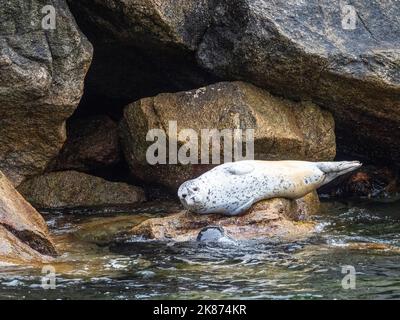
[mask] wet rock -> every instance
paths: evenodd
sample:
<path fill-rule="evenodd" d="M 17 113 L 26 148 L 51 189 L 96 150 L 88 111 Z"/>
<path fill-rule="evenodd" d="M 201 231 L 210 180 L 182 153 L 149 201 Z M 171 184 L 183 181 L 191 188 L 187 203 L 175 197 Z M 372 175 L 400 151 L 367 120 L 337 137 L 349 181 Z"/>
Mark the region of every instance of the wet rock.
<path fill-rule="evenodd" d="M 210 169 L 212 165 L 203 164 L 175 165 L 171 164 L 167 165 L 163 164 L 149 165 L 146 156 L 147 149 L 155 142 L 145 140 L 150 129 L 160 129 L 165 131 L 167 142 L 177 140 L 178 149 L 187 142 L 187 135 L 169 136 L 170 121 L 177 121 L 177 130 L 178 134 L 183 129 L 193 129 L 198 136 L 198 150 L 210 138 L 203 142 L 201 138 L 201 129 L 231 129 L 231 138 L 234 129 L 254 129 L 254 158 L 261 160 L 279 160 L 283 159 L 321 161 L 332 160 L 335 155 L 334 121 L 329 113 L 320 109 L 312 103 L 296 103 L 270 95 L 269 93 L 252 85 L 241 82 L 224 82 L 185 92 L 160 94 L 154 97 L 145 98 L 128 105 L 125 109 L 124 116 L 121 126 L 121 134 L 124 153 L 133 175 L 149 183 L 158 183 L 168 187 L 174 191 L 186 180 L 193 178 Z M 201 164 L 201 153 L 194 149 L 194 158 Z M 212 155 L 212 144 L 206 144 L 208 151 Z M 223 160 L 223 144 L 221 144 L 221 159 L 216 160 Z M 242 137 L 244 142 L 246 137 L 244 132 Z M 171 162 L 167 156 L 166 163 Z"/>
<path fill-rule="evenodd" d="M 92 57 L 92 47 L 79 30 L 64 0 L 57 0 L 50 2 L 56 8 L 56 30 L 46 30 L 42 29 L 42 20 L 46 15 L 41 12 L 43 7 L 49 4 L 46 0 L 11 0 L 2 3 L 0 10 L 0 83 L 0 168 L 16 186 L 26 178 L 36 175 L 42 172 L 50 160 L 56 156 L 66 139 L 65 126 L 66 119 L 71 116 L 78 104 L 83 91 L 83 81 Z"/>
<path fill-rule="evenodd" d="M 345 154 L 357 157 L 363 156 L 368 159 L 384 159 L 400 163 L 399 131 L 400 119 L 400 54 L 398 40 L 400 36 L 400 5 L 394 1 L 351 1 L 351 6 L 346 8 L 347 3 L 340 1 L 325 1 L 313 0 L 309 1 L 285 0 L 272 1 L 255 0 L 223 0 L 217 2 L 211 24 L 205 33 L 197 51 L 198 62 L 219 77 L 248 81 L 273 93 L 294 99 L 309 99 L 332 112 L 335 118 L 338 141 L 338 149 Z"/>
<path fill-rule="evenodd" d="M 0 262 L 20 262 L 45 261 L 49 260 L 50 256 L 56 256 L 57 252 L 51 239 L 45 222 L 41 216 L 14 188 L 10 181 L 0 172 Z"/>
<path fill-rule="evenodd" d="M 53 261 L 53 258 L 49 256 L 40 254 L 40 253 L 22 241 L 10 231 L 6 228 L 0 225 L 0 266 L 21 265 L 38 265 L 43 263 L 47 263 Z"/>
<path fill-rule="evenodd" d="M 157 218 L 149 219 L 136 226 L 130 231 L 129 235 L 140 236 L 151 239 L 164 240 L 189 241 L 196 240 L 199 233 L 204 228 L 210 226 L 217 226 L 223 228 L 227 236 L 235 240 L 242 240 L 266 238 L 271 238 L 283 240 L 293 240 L 302 239 L 310 235 L 314 229 L 314 223 L 307 221 L 308 215 L 313 213 L 318 210 L 317 203 L 317 195 L 314 193 L 307 196 L 308 198 L 302 199 L 304 202 L 301 210 L 299 209 L 298 200 L 291 200 L 280 198 L 276 198 L 262 201 L 256 204 L 244 215 L 232 217 L 214 214 L 204 215 L 194 214 L 186 211 L 182 211 L 162 218 Z"/>
<path fill-rule="evenodd" d="M 397 170 L 386 167 L 379 167 L 368 165 L 370 166 L 364 166 L 351 174 L 341 177 L 337 180 L 321 188 L 320 192 L 324 197 L 341 198 L 360 198 L 383 199 L 398 198 L 400 190 L 399 176 L 398 175 Z"/>
<path fill-rule="evenodd" d="M 107 244 L 113 242 L 117 238 L 127 232 L 135 226 L 148 219 L 150 215 L 147 216 L 143 215 L 123 215 L 125 216 L 105 217 L 97 217 L 93 218 L 89 221 L 81 223 L 77 226 L 74 236 L 83 241 L 99 244 Z"/>
<path fill-rule="evenodd" d="M 119 142 L 117 125 L 113 120 L 106 116 L 98 116 L 82 119 L 77 119 L 71 122 L 68 127 L 68 138 L 66 143 L 53 164 L 49 166 L 48 170 L 53 171 L 74 170 L 88 172 L 98 169 L 103 169 L 117 165 L 120 160 L 120 156 L 121 152 Z"/>
<path fill-rule="evenodd" d="M 129 204 L 141 202 L 145 200 L 144 192 L 141 188 L 124 183 L 112 182 L 107 181 L 101 178 L 74 171 L 65 171 L 61 172 L 53 172 L 36 177 L 26 181 L 20 185 L 18 189 L 25 197 L 29 201 L 35 206 L 41 208 L 47 208 L 99 206 Z"/>
<path fill-rule="evenodd" d="M 91 105 L 98 105 L 111 100 L 110 107 L 122 101 L 121 106 L 142 97 L 151 96 L 161 92 L 179 91 L 201 86 L 215 81 L 216 77 L 209 74 L 196 64 L 194 51 L 209 23 L 212 10 L 212 0 L 177 0 L 169 1 L 135 0 L 128 1 L 114 0 L 69 0 L 69 5 L 80 26 L 94 46 L 96 54 L 87 79 L 87 95 L 97 102 Z M 90 102 L 83 107 L 90 108 Z"/>
<path fill-rule="evenodd" d="M 386 243 L 371 242 L 369 243 L 355 242 L 353 243 L 347 243 L 342 246 L 344 248 L 350 250 L 363 251 L 365 250 L 370 252 L 379 251 L 389 252 L 392 254 L 399 254 L 400 252 L 400 248 Z"/>

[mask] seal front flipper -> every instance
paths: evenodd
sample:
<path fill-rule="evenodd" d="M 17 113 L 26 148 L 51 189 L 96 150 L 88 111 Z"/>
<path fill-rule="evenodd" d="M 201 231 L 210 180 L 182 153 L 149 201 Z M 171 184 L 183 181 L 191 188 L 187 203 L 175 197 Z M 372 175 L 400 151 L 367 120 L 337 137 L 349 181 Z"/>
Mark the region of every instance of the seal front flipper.
<path fill-rule="evenodd" d="M 244 175 L 252 172 L 253 170 L 254 172 L 254 166 L 248 163 L 238 162 L 234 163 L 230 163 L 226 168 L 226 169 L 230 174 L 235 175 Z"/>
<path fill-rule="evenodd" d="M 237 208 L 232 211 L 227 212 L 227 215 L 232 215 L 230 216 L 239 215 L 246 212 L 246 211 L 250 209 L 254 202 L 254 199 L 252 199 L 250 200 L 241 206 Z"/>

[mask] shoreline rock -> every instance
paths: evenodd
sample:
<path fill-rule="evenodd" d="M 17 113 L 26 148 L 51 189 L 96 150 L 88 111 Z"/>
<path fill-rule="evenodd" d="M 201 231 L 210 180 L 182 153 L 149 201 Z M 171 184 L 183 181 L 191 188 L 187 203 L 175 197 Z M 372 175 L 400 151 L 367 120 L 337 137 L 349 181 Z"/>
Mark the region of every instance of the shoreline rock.
<path fill-rule="evenodd" d="M 11 182 L 0 172 L 0 262 L 5 262 L 13 260 L 27 263 L 32 262 L 49 261 L 50 258 L 58 255 L 57 251 L 48 231 L 47 225 L 42 217 L 14 188 Z"/>

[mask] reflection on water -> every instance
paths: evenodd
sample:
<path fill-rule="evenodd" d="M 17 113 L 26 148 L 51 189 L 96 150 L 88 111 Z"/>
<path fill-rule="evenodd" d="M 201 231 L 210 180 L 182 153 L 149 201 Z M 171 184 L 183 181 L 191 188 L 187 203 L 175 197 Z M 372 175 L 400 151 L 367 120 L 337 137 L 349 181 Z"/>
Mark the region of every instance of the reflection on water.
<path fill-rule="evenodd" d="M 49 225 L 60 248 L 64 253 L 54 265 L 57 273 L 57 287 L 53 290 L 43 290 L 41 286 L 41 270 L 26 268 L 3 268 L 0 273 L 0 298 L 41 299 L 177 299 L 190 298 L 225 299 L 229 298 L 276 299 L 346 299 L 350 298 L 367 299 L 400 299 L 400 204 L 324 203 L 320 215 L 313 217 L 318 223 L 319 233 L 307 241 L 292 243 L 276 243 L 269 241 L 247 241 L 214 245 L 206 244 L 127 240 L 115 241 L 120 233 L 150 217 L 149 211 L 133 215 L 111 214 L 101 217 L 75 212 L 71 214 L 46 215 Z M 354 266 L 356 273 L 356 290 L 344 290 L 340 284 L 344 276 L 341 272 L 344 265 Z"/>

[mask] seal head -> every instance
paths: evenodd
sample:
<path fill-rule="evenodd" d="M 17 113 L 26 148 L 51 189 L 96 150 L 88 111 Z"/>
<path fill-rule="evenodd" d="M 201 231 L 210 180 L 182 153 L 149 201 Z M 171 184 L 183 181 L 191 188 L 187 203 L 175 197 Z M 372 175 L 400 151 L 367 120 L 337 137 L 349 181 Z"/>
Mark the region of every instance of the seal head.
<path fill-rule="evenodd" d="M 221 227 L 217 226 L 209 226 L 204 228 L 199 232 L 199 233 L 196 240 L 198 241 L 207 242 L 215 242 L 220 240 L 225 237 L 225 233 L 223 229 Z"/>

